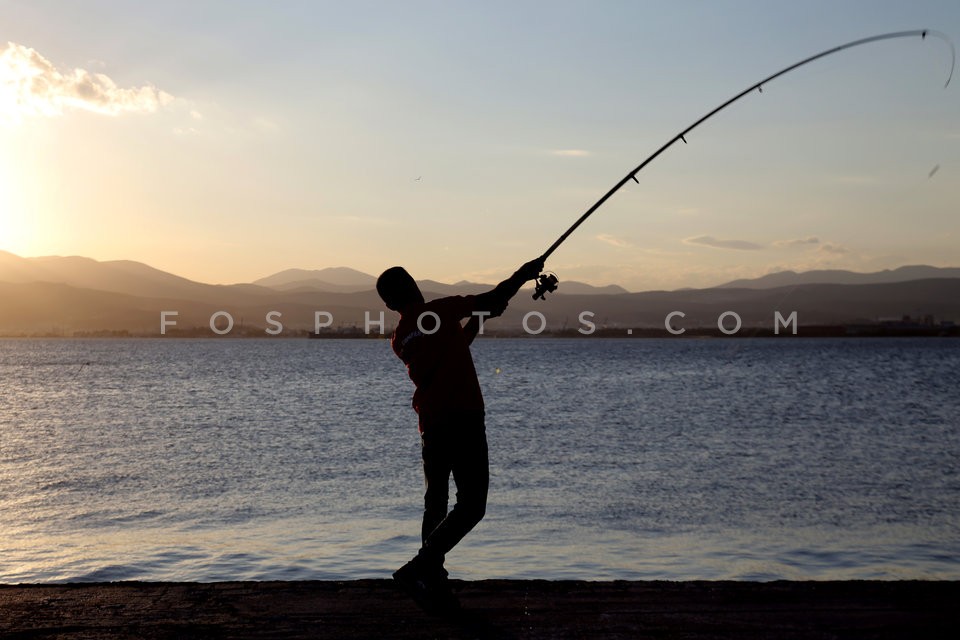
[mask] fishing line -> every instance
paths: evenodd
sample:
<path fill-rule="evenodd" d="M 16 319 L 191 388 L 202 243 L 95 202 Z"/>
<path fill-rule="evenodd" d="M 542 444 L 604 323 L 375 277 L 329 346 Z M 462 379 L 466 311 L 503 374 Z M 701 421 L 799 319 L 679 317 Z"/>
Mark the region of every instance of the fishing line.
<path fill-rule="evenodd" d="M 687 143 L 686 135 L 705 121 L 740 99 L 754 91 L 762 93 L 764 85 L 789 72 L 819 59 L 844 50 L 878 41 L 917 36 L 924 40 L 929 36 L 936 37 L 949 45 L 951 54 L 951 65 L 944 89 L 950 84 L 955 67 L 956 53 L 952 40 L 945 34 L 936 30 L 923 29 L 886 33 L 855 40 L 826 50 L 799 61 L 755 83 L 713 109 L 677 134 L 626 175 L 573 223 L 541 256 L 540 260 L 545 261 L 580 225 L 615 193 L 631 180 L 640 184 L 635 175 L 670 147 L 679 141 Z M 533 299 L 544 299 L 544 295 L 557 289 L 559 280 L 555 274 L 547 272 L 539 275 Z"/>

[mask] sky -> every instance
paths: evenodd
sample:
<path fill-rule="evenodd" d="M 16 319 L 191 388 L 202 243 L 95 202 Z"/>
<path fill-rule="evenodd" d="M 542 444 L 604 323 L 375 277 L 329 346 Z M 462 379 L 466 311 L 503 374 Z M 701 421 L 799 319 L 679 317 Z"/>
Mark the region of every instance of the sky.
<path fill-rule="evenodd" d="M 494 282 L 541 254 L 594 202 L 656 149 L 723 101 L 778 70 L 829 47 L 881 33 L 930 27 L 960 42 L 960 1 L 704 1 L 266 2 L 0 1 L 0 249 L 23 256 L 80 255 L 102 260 L 131 259 L 205 283 L 249 282 L 284 269 L 347 266 L 375 275 L 391 265 L 402 264 L 419 280 Z M 546 264 L 561 279 L 622 286 L 632 291 L 701 287 L 782 270 L 839 269 L 873 271 L 911 264 L 960 267 L 960 77 L 944 87 L 951 68 L 950 45 L 938 38 L 901 38 L 845 50 L 785 75 L 709 119 L 644 169 L 568 238 Z"/>

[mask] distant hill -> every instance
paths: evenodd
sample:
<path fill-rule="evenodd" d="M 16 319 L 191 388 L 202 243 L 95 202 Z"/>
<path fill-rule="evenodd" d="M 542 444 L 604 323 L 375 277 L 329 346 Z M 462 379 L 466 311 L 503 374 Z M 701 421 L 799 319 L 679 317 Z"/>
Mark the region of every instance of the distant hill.
<path fill-rule="evenodd" d="M 277 291 L 294 292 L 328 292 L 351 293 L 374 290 L 374 284 L 353 285 L 345 284 L 336 284 L 314 278 L 267 286 Z"/>
<path fill-rule="evenodd" d="M 109 331 L 127 331 L 138 335 L 157 336 L 161 334 L 161 312 L 177 312 L 166 319 L 176 323 L 171 329 L 207 329 L 214 313 L 227 312 L 233 319 L 238 333 L 243 329 L 258 329 L 260 336 L 268 326 L 267 313 L 276 312 L 280 316 L 273 316 L 287 330 L 312 330 L 315 322 L 315 312 L 322 311 L 332 315 L 331 329 L 358 325 L 363 326 L 366 312 L 376 322 L 381 311 L 390 316 L 375 293 L 355 294 L 327 294 L 320 298 L 315 294 L 289 294 L 275 293 L 269 296 L 246 296 L 238 292 L 232 300 L 205 301 L 181 299 L 141 297 L 118 293 L 86 289 L 55 283 L 0 283 L 0 335 L 72 335 L 76 332 Z"/>
<path fill-rule="evenodd" d="M 524 312 L 536 309 L 546 316 L 551 326 L 579 326 L 579 314 L 585 310 L 592 312 L 591 321 L 600 326 L 643 328 L 662 328 L 668 313 L 683 312 L 672 324 L 678 327 L 715 327 L 720 314 L 734 311 L 741 319 L 744 327 L 772 327 L 776 311 L 785 318 L 796 311 L 799 325 L 871 324 L 883 320 L 932 316 L 938 321 L 960 322 L 960 277 L 892 283 L 857 285 L 812 284 L 764 289 L 730 289 L 718 288 L 677 291 L 654 291 L 612 296 L 548 296 L 547 302 L 534 302 L 526 298 L 516 298 L 508 309 L 505 322 L 517 322 Z"/>
<path fill-rule="evenodd" d="M 214 302 L 232 300 L 237 295 L 255 296 L 273 294 L 270 289 L 249 284 L 225 285 L 214 285 L 197 282 L 162 271 L 141 263 L 127 260 L 109 261 L 98 261 L 88 258 L 76 256 L 63 257 L 55 256 L 23 258 L 7 252 L 0 252 L 0 282 L 15 283 L 45 282 L 69 285 L 73 287 L 144 297 L 183 299 Z"/>
<path fill-rule="evenodd" d="M 739 288 L 762 289 L 805 284 L 870 284 L 904 282 L 916 280 L 939 278 L 960 278 L 960 268 L 941 268 L 919 265 L 902 267 L 892 270 L 884 270 L 879 272 L 863 273 L 841 270 L 816 270 L 798 273 L 793 271 L 784 271 L 766 275 L 759 278 L 737 280 L 720 285 L 718 288 Z"/>
<path fill-rule="evenodd" d="M 377 277 L 350 268 L 337 267 L 316 270 L 288 269 L 254 281 L 255 285 L 268 287 L 280 291 L 308 291 L 349 293 L 374 290 Z M 473 295 L 487 291 L 494 287 L 495 283 L 478 283 L 462 281 L 452 284 L 443 283 L 431 280 L 419 280 L 418 283 L 427 298 L 439 296 L 460 295 Z M 627 293 L 627 290 L 617 285 L 610 285 L 599 287 L 575 281 L 562 282 L 562 294 L 591 295 Z"/>
<path fill-rule="evenodd" d="M 253 284 L 282 290 L 287 289 L 308 287 L 323 290 L 369 290 L 374 288 L 377 277 L 346 267 L 333 267 L 321 269 L 311 270 L 294 268 L 285 270 L 257 280 Z"/>
<path fill-rule="evenodd" d="M 561 281 L 557 293 L 568 295 L 616 295 L 630 293 L 625 289 L 618 285 L 608 285 L 600 287 L 576 281 Z"/>

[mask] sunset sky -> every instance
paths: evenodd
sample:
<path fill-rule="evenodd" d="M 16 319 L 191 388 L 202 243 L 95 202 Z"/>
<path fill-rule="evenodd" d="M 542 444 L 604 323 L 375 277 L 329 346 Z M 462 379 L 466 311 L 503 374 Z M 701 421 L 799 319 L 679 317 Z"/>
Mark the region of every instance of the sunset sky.
<path fill-rule="evenodd" d="M 647 155 L 715 106 L 774 71 L 831 46 L 883 32 L 931 27 L 960 42 L 960 4 L 957 0 L 590 2 L 158 2 L 1 0 L 0 10 L 0 249 L 23 256 L 80 255 L 102 260 L 131 259 L 205 283 L 246 282 L 288 268 L 352 267 L 375 275 L 390 265 L 403 264 L 419 279 L 493 281 L 545 250 L 577 217 Z M 839 53 L 784 76 L 708 121 L 654 162 L 570 237 L 547 264 L 563 279 L 621 285 L 633 291 L 707 286 L 784 269 L 840 268 L 867 272 L 907 264 L 960 265 L 960 77 L 944 88 L 951 66 L 950 46 L 939 38 L 909 38 L 876 43 Z"/>

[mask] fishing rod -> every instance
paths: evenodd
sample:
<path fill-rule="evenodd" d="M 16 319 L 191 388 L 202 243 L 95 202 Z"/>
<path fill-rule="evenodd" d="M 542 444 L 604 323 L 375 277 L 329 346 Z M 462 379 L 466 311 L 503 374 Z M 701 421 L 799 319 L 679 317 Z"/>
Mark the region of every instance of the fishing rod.
<path fill-rule="evenodd" d="M 928 29 L 921 29 L 881 34 L 852 41 L 823 51 L 793 64 L 769 76 L 747 88 L 721 104 L 681 131 L 626 175 L 573 223 L 539 258 L 543 262 L 592 214 L 615 193 L 631 180 L 640 184 L 635 175 L 661 154 L 678 141 L 687 142 L 686 135 L 709 118 L 755 90 L 762 94 L 763 85 L 789 72 L 816 60 L 847 49 L 883 40 L 918 36 L 925 40 L 928 35 L 941 39 L 950 46 L 952 60 L 950 70 L 944 88 L 949 85 L 954 70 L 956 54 L 952 40 L 944 33 Z M 557 276 L 548 272 L 539 275 L 533 299 L 544 299 L 545 294 L 556 290 L 559 283 Z"/>

